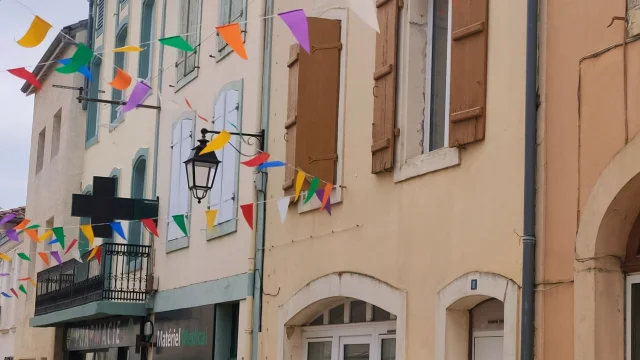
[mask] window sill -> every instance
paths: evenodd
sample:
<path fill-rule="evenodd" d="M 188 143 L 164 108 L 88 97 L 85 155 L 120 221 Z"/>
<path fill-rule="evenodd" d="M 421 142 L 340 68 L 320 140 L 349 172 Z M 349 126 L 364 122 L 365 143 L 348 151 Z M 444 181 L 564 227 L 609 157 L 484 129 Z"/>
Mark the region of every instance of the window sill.
<path fill-rule="evenodd" d="M 94 145 L 98 143 L 98 138 L 99 137 L 95 136 L 85 142 L 85 150 L 88 149 Z"/>
<path fill-rule="evenodd" d="M 237 231 L 237 217 L 236 219 L 232 219 L 225 222 L 221 224 L 215 225 L 213 229 L 207 230 L 206 237 L 207 241 L 213 240 L 225 236 L 229 234 Z"/>
<path fill-rule="evenodd" d="M 120 113 L 116 118 L 114 121 L 110 122 L 109 127 L 109 131 L 110 133 L 116 130 L 118 126 L 119 126 L 124 122 L 125 118 L 125 114 L 121 112 Z"/>
<path fill-rule="evenodd" d="M 189 247 L 189 238 L 185 236 L 185 237 L 178 238 L 173 240 L 168 240 L 166 244 L 165 251 L 166 253 L 170 253 L 181 249 Z"/>
<path fill-rule="evenodd" d="M 307 192 L 303 191 L 300 195 L 297 205 L 298 209 L 297 210 L 299 214 L 305 213 L 311 211 L 320 209 L 321 201 L 314 195 L 312 199 L 308 203 L 304 204 L 304 200 L 307 196 Z M 342 187 L 337 186 L 332 189 L 329 201 L 332 206 L 342 202 Z"/>
<path fill-rule="evenodd" d="M 428 153 L 413 157 L 407 160 L 401 165 L 394 170 L 394 182 L 400 182 L 422 175 L 434 172 L 451 167 L 456 166 L 460 164 L 460 158 L 459 149 L 454 147 L 455 148 L 442 148 Z"/>
<path fill-rule="evenodd" d="M 197 78 L 198 76 L 199 69 L 197 67 L 196 69 L 177 82 L 175 88 L 174 93 L 176 93 Z M 198 63 L 196 63 L 196 66 L 198 66 Z"/>

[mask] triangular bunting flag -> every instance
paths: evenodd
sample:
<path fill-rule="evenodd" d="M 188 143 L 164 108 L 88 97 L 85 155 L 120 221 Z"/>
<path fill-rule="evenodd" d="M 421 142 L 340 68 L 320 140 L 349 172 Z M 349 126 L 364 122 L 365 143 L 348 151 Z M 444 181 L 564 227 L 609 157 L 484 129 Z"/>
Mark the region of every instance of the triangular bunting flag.
<path fill-rule="evenodd" d="M 33 286 L 37 288 L 37 283 L 32 279 L 29 280 L 29 281 Z"/>
<path fill-rule="evenodd" d="M 26 33 L 21 39 L 16 41 L 20 46 L 27 48 L 32 48 L 40 45 L 45 38 L 47 34 L 52 27 L 48 22 L 36 15 L 35 17 Z"/>
<path fill-rule="evenodd" d="M 78 242 L 77 238 L 76 240 L 75 238 L 69 245 L 64 253 L 65 256 L 70 250 L 74 248 L 74 247 Z"/>
<path fill-rule="evenodd" d="M 49 266 L 49 254 L 46 252 L 38 252 L 38 254 L 44 263 L 48 266 Z"/>
<path fill-rule="evenodd" d="M 380 33 L 379 27 L 377 13 L 376 0 L 348 0 L 349 8 L 364 22 L 370 27 Z"/>
<path fill-rule="evenodd" d="M 95 257 L 97 260 L 99 265 L 101 262 L 101 248 L 103 247 L 99 246 L 95 248 L 97 248 L 97 251 L 95 253 Z"/>
<path fill-rule="evenodd" d="M 279 200 L 278 200 L 277 204 L 279 211 L 281 222 L 284 223 L 288 212 L 288 208 L 290 203 L 290 197 L 286 196 L 288 197 L 284 197 Z"/>
<path fill-rule="evenodd" d="M 304 204 L 308 203 L 311 199 L 315 193 L 320 183 L 320 179 L 319 179 L 316 177 L 314 177 L 311 182 L 308 190 L 307 195 L 304 201 Z"/>
<path fill-rule="evenodd" d="M 25 232 L 34 242 L 39 243 L 40 241 L 38 238 L 37 234 L 37 230 L 33 229 L 26 229 Z"/>
<path fill-rule="evenodd" d="M 262 164 L 268 160 L 270 156 L 269 154 L 265 152 L 261 152 L 253 158 L 246 161 L 240 163 L 248 167 L 254 167 L 258 166 Z"/>
<path fill-rule="evenodd" d="M 11 69 L 7 70 L 9 73 L 17 77 L 26 81 L 38 90 L 40 90 L 42 86 L 40 82 L 39 82 L 34 74 L 26 69 L 27 68 L 21 67 L 23 68 L 19 68 Z"/>
<path fill-rule="evenodd" d="M 191 52 L 195 51 L 195 50 L 185 39 L 180 36 L 172 36 L 174 37 L 169 37 L 158 39 L 159 42 L 164 45 L 167 46 L 176 48 L 180 50 Z"/>
<path fill-rule="evenodd" d="M 18 294 L 17 293 L 14 288 L 11 288 L 10 290 L 13 295 L 17 298 L 19 298 Z"/>
<path fill-rule="evenodd" d="M 222 130 L 219 134 L 212 138 L 212 140 L 202 150 L 200 154 L 204 154 L 221 149 L 225 145 L 228 143 L 231 137 L 231 134 L 225 130 Z"/>
<path fill-rule="evenodd" d="M 140 80 L 135 86 L 131 93 L 127 102 L 122 108 L 122 112 L 125 113 L 130 111 L 134 109 L 140 104 L 144 101 L 147 96 L 147 94 L 151 91 L 151 87 L 147 84 Z"/>
<path fill-rule="evenodd" d="M 42 241 L 48 238 L 53 234 L 52 230 L 49 230 L 40 236 L 39 237 L 39 241 Z"/>
<path fill-rule="evenodd" d="M 301 46 L 307 53 L 311 53 L 310 46 L 309 38 L 308 25 L 307 18 L 303 9 L 299 9 L 286 12 L 278 14 L 283 21 L 288 27 L 297 41 Z"/>
<path fill-rule="evenodd" d="M 257 170 L 262 170 L 267 168 L 280 167 L 287 165 L 284 162 L 280 161 L 269 161 L 271 162 L 267 162 L 263 163 L 257 167 Z"/>
<path fill-rule="evenodd" d="M 1 219 L 0 220 L 0 225 L 2 225 L 6 223 L 16 217 L 16 215 L 12 213 L 9 214 L 5 216 Z"/>
<path fill-rule="evenodd" d="M 0 259 L 7 261 L 12 261 L 12 258 L 5 254 L 1 253 L 0 254 Z"/>
<path fill-rule="evenodd" d="M 25 219 L 15 227 L 14 226 L 14 230 L 22 230 L 32 221 L 28 219 Z"/>
<path fill-rule="evenodd" d="M 254 212 L 253 210 L 254 206 L 253 202 L 248 204 L 242 205 L 240 207 L 243 215 L 247 223 L 252 230 L 253 230 L 253 222 Z"/>
<path fill-rule="evenodd" d="M 207 230 L 212 230 L 215 224 L 216 216 L 217 218 L 218 210 L 216 209 L 206 210 Z"/>
<path fill-rule="evenodd" d="M 77 43 L 77 47 L 69 63 L 60 67 L 55 68 L 56 71 L 63 74 L 71 74 L 79 71 L 83 66 L 88 64 L 92 59 L 94 54 L 92 50 L 82 43 Z"/>
<path fill-rule="evenodd" d="M 54 238 L 55 239 L 53 239 L 46 244 L 49 245 L 58 244 L 59 242 L 59 240 Z"/>
<path fill-rule="evenodd" d="M 145 50 L 142 48 L 137 46 L 129 45 L 127 46 L 125 46 L 113 49 L 112 52 L 139 52 Z"/>
<path fill-rule="evenodd" d="M 11 298 L 11 296 L 4 292 L 0 292 L 0 294 L 6 298 Z"/>
<path fill-rule="evenodd" d="M 62 262 L 61 258 L 58 252 L 59 251 L 51 251 L 50 253 L 52 257 L 56 260 L 58 264 L 61 264 Z"/>
<path fill-rule="evenodd" d="M 227 44 L 243 59 L 248 60 L 242 37 L 241 31 L 239 23 L 234 23 L 230 24 L 216 27 L 218 33 Z"/>
<path fill-rule="evenodd" d="M 27 294 L 27 292 L 23 284 L 22 283 L 19 287 L 19 290 L 25 294 L 26 296 Z"/>
<path fill-rule="evenodd" d="M 296 179 L 295 196 L 295 201 L 297 201 L 299 197 L 306 175 L 303 171 L 299 170 L 298 171 Z"/>
<path fill-rule="evenodd" d="M 40 225 L 36 224 L 32 225 L 31 225 L 26 228 L 28 230 L 32 229 L 36 229 L 40 228 Z"/>
<path fill-rule="evenodd" d="M 31 277 L 26 277 L 18 279 L 18 281 L 28 281 L 32 279 Z"/>
<path fill-rule="evenodd" d="M 95 247 L 91 250 L 91 251 L 87 259 L 87 261 L 91 260 L 96 254 L 99 248 L 99 246 Z"/>
<path fill-rule="evenodd" d="M 88 66 L 89 65 L 84 65 L 77 71 L 80 73 L 88 79 L 89 81 L 93 81 L 93 78 L 90 70 Z M 67 59 L 61 59 L 57 61 L 62 65 L 66 65 L 70 63 L 71 59 L 69 58 L 65 58 Z"/>
<path fill-rule="evenodd" d="M 26 254 L 23 252 L 19 252 L 21 253 L 17 253 L 17 254 L 19 258 L 24 260 L 27 261 L 31 261 L 30 257 Z"/>
<path fill-rule="evenodd" d="M 64 229 L 61 227 L 56 227 L 52 229 L 53 232 L 55 237 L 57 238 L 63 250 L 65 247 L 65 238 Z"/>
<path fill-rule="evenodd" d="M 81 225 L 80 228 L 81 230 L 87 238 L 89 242 L 89 248 L 92 248 L 94 244 L 94 234 L 92 229 L 92 225 Z"/>
<path fill-rule="evenodd" d="M 18 242 L 19 242 L 18 234 L 16 230 L 14 229 L 7 229 L 5 235 L 6 233 L 7 238 L 8 238 L 13 241 Z"/>
<path fill-rule="evenodd" d="M 121 222 L 111 222 L 110 225 L 114 231 L 115 232 L 123 239 L 126 241 L 128 241 L 127 240 L 122 227 Z"/>
<path fill-rule="evenodd" d="M 189 236 L 187 230 L 185 218 L 185 216 L 184 214 L 181 214 L 177 215 L 173 215 L 172 217 L 174 221 L 176 224 L 185 235 L 185 236 Z"/>
<path fill-rule="evenodd" d="M 132 81 L 132 77 L 128 73 L 121 69 L 117 67 L 116 68 L 116 75 L 115 75 L 113 80 L 109 83 L 109 85 L 118 90 L 124 91 L 125 90 L 129 87 Z"/>
<path fill-rule="evenodd" d="M 142 219 L 141 221 L 145 227 L 150 233 L 156 237 L 160 237 L 159 236 L 156 225 L 154 221 L 155 220 L 148 218 L 150 219 Z"/>

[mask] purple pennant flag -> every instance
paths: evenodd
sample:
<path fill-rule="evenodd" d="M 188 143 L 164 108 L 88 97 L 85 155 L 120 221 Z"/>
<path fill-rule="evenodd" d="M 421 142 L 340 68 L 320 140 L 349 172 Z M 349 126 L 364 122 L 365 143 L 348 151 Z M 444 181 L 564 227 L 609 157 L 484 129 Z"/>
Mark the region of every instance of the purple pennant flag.
<path fill-rule="evenodd" d="M 316 195 L 321 203 L 324 196 L 325 188 L 316 190 Z M 325 205 L 325 209 L 331 216 L 331 203 L 330 198 Z"/>
<path fill-rule="evenodd" d="M 7 215 L 0 220 L 0 225 L 4 224 L 11 220 L 11 219 L 15 218 L 16 215 L 12 213 Z"/>
<path fill-rule="evenodd" d="M 284 22 L 287 25 L 294 36 L 303 49 L 308 53 L 310 53 L 310 45 L 308 29 L 308 25 L 307 18 L 303 9 L 299 9 L 293 10 L 287 12 L 283 12 L 278 14 Z"/>
<path fill-rule="evenodd" d="M 128 100 L 126 106 L 125 104 L 122 110 L 125 113 L 134 109 L 144 100 L 147 95 L 151 90 L 150 86 L 143 82 L 139 81 L 134 88 Z"/>
<path fill-rule="evenodd" d="M 0 273 L 0 276 L 5 277 L 11 275 L 8 273 Z"/>
<path fill-rule="evenodd" d="M 58 251 L 51 251 L 50 253 L 53 258 L 59 263 L 57 264 L 61 264 L 62 262 L 59 254 Z"/>
<path fill-rule="evenodd" d="M 11 240 L 14 241 L 19 242 L 18 234 L 17 234 L 16 230 L 12 229 L 8 229 L 6 232 L 6 236 Z"/>

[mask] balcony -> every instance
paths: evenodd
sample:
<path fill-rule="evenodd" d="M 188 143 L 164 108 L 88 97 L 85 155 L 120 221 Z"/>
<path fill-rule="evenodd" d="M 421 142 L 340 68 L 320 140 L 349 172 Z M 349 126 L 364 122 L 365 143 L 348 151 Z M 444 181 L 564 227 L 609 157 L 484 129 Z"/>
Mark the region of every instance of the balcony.
<path fill-rule="evenodd" d="M 153 282 L 150 270 L 151 246 L 106 243 L 101 246 L 101 263 L 95 258 L 88 260 L 89 252 L 84 253 L 82 263 L 72 259 L 38 273 L 35 303 L 35 316 L 31 321 L 32 326 L 54 326 L 65 323 L 109 316 L 124 315 L 144 315 L 148 291 Z"/>

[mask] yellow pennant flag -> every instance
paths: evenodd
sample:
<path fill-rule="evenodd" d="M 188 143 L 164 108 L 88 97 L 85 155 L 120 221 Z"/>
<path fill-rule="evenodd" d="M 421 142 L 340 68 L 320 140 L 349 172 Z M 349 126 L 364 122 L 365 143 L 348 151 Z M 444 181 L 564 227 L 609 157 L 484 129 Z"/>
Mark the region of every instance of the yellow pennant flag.
<path fill-rule="evenodd" d="M 213 138 L 201 152 L 200 154 L 204 154 L 221 149 L 221 148 L 229 142 L 232 135 L 225 130 L 222 130 L 218 135 Z"/>
<path fill-rule="evenodd" d="M 29 279 L 29 281 L 33 286 L 37 288 L 37 284 L 36 283 L 33 279 Z"/>
<path fill-rule="evenodd" d="M 297 175 L 296 182 L 296 186 L 295 201 L 297 201 L 299 196 L 301 192 L 302 186 L 303 186 L 306 175 L 303 171 L 299 170 Z"/>
<path fill-rule="evenodd" d="M 80 226 L 81 230 L 87 238 L 89 242 L 89 247 L 92 248 L 94 244 L 94 234 L 92 228 L 93 227 L 89 224 L 90 225 L 82 225 Z"/>
<path fill-rule="evenodd" d="M 28 48 L 32 48 L 38 46 L 45 38 L 48 32 L 53 26 L 38 16 L 35 17 L 30 27 L 24 36 L 16 42 L 23 47 Z"/>
<path fill-rule="evenodd" d="M 90 260 L 95 256 L 98 249 L 98 247 L 94 247 L 91 251 L 91 252 L 87 260 L 88 261 Z"/>
<path fill-rule="evenodd" d="M 145 49 L 142 48 L 137 46 L 128 45 L 128 46 L 121 47 L 113 49 L 112 51 L 115 52 L 139 52 Z"/>
<path fill-rule="evenodd" d="M 1 253 L 0 254 L 0 259 L 7 261 L 12 261 L 12 258 L 5 254 Z"/>
<path fill-rule="evenodd" d="M 45 240 L 46 239 L 52 235 L 53 234 L 52 230 L 48 230 L 48 231 L 44 233 L 44 234 L 39 237 L 39 241 Z"/>
<path fill-rule="evenodd" d="M 206 211 L 207 225 L 207 229 L 209 230 L 213 229 L 217 215 L 218 211 L 217 209 L 211 209 L 213 210 L 208 210 Z"/>

